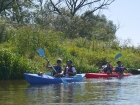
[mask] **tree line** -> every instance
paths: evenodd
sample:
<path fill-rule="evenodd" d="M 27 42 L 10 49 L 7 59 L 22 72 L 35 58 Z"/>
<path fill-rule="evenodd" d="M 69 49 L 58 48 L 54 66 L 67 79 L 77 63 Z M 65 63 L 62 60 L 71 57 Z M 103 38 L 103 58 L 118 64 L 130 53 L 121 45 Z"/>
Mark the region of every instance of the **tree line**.
<path fill-rule="evenodd" d="M 107 19 L 105 15 L 101 15 L 97 13 L 101 10 L 106 9 L 108 9 L 108 6 L 114 2 L 116 0 L 0 0 L 0 5 L 1 3 L 0 10 L 0 17 L 6 19 L 19 25 L 25 25 L 29 24 L 33 26 L 34 27 L 39 27 L 46 30 L 51 29 L 55 31 L 60 31 L 65 33 L 65 37 L 70 38 L 84 37 L 90 40 L 95 40 L 93 39 L 99 40 L 110 41 L 115 39 L 116 38 L 115 34 L 117 30 L 118 27 L 114 24 L 113 25 L 113 21 Z"/>

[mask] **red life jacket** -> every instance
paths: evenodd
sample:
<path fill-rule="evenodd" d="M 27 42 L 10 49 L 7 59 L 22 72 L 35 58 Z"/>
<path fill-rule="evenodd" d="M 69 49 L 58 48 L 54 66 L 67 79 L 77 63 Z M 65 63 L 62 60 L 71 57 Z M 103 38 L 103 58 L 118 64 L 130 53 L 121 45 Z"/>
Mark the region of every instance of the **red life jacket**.
<path fill-rule="evenodd" d="M 72 68 L 73 67 L 75 66 L 70 66 L 68 70 L 68 72 L 69 72 L 73 73 Z M 65 67 L 64 74 L 65 76 L 66 74 L 66 69 Z M 69 76 L 73 76 L 75 75 L 69 74 Z"/>

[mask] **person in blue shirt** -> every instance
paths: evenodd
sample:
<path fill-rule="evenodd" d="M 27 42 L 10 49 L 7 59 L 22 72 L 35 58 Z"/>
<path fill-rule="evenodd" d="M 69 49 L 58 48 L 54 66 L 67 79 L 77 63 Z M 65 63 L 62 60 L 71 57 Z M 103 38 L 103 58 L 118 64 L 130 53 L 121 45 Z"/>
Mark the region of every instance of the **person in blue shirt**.
<path fill-rule="evenodd" d="M 121 62 L 121 61 L 118 61 L 116 62 L 118 66 L 115 68 L 115 72 L 121 74 L 123 74 L 124 70 L 128 70 L 124 67 L 123 66 Z"/>
<path fill-rule="evenodd" d="M 111 74 L 113 70 L 113 66 L 109 63 L 111 62 L 107 62 L 106 65 L 107 66 L 103 68 L 103 72 L 106 73 Z"/>

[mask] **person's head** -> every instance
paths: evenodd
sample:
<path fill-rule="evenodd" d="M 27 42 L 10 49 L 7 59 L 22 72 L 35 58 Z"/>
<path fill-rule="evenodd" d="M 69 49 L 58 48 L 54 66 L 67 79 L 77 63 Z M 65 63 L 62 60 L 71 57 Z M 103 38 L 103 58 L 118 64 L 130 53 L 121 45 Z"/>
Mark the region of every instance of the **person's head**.
<path fill-rule="evenodd" d="M 67 60 L 66 62 L 68 66 L 71 65 L 72 65 L 72 60 Z"/>
<path fill-rule="evenodd" d="M 59 58 L 58 60 L 57 58 L 57 64 L 61 64 L 62 62 L 63 61 Z"/>
<path fill-rule="evenodd" d="M 121 61 L 119 61 L 115 62 L 119 65 L 121 65 Z"/>

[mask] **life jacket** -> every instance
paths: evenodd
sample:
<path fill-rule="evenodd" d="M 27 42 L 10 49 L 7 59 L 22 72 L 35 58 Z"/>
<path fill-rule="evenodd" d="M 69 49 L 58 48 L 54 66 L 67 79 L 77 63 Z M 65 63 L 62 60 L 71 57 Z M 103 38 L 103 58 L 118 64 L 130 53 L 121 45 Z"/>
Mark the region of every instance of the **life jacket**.
<path fill-rule="evenodd" d="M 108 71 L 112 72 L 111 69 L 110 65 L 109 67 L 105 67 L 104 70 L 105 73 Z"/>
<path fill-rule="evenodd" d="M 68 72 L 72 72 L 73 74 L 72 67 L 73 67 L 75 66 L 71 66 L 68 68 Z M 67 68 L 65 68 L 64 73 L 65 76 L 66 74 L 66 72 Z M 75 75 L 69 74 L 69 76 L 73 76 Z"/>
<path fill-rule="evenodd" d="M 54 75 L 58 73 L 61 73 L 62 69 L 62 67 L 60 66 L 54 66 L 54 69 L 57 71 L 55 72 L 54 70 L 53 74 Z"/>
<path fill-rule="evenodd" d="M 123 66 L 120 66 L 116 67 L 115 73 L 116 72 L 122 73 L 123 71 Z"/>

